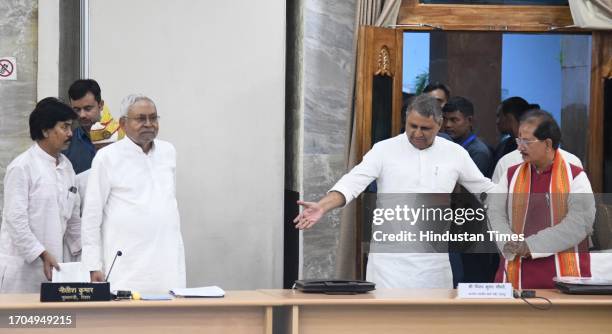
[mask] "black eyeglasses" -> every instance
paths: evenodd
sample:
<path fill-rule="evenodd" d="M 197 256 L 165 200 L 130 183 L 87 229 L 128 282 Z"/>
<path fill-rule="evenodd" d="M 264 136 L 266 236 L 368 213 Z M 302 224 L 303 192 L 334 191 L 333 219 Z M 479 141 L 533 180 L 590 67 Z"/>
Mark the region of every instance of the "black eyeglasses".
<path fill-rule="evenodd" d="M 148 121 L 153 124 L 159 123 L 158 122 L 161 116 L 155 115 L 149 115 L 151 116 L 145 115 L 141 115 L 137 117 L 129 117 L 125 116 L 127 119 L 136 121 L 138 123 L 143 125 L 147 123 L 147 121 Z"/>

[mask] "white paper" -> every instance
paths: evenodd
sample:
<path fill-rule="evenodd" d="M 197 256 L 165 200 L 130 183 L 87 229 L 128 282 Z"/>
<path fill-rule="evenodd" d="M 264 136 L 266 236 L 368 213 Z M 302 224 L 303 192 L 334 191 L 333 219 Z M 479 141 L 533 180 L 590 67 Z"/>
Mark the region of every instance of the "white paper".
<path fill-rule="evenodd" d="M 225 294 L 224 290 L 223 290 L 217 286 L 206 286 L 208 287 L 186 288 L 182 288 L 172 289 L 170 292 L 176 296 L 183 297 L 223 297 Z"/>
<path fill-rule="evenodd" d="M 59 263 L 60 271 L 57 271 L 54 267 L 52 274 L 52 282 L 61 283 L 89 282 L 90 282 L 90 276 L 89 272 L 85 270 L 80 262 L 69 262 L 65 263 Z"/>
<path fill-rule="evenodd" d="M 173 298 L 173 296 L 168 294 L 141 294 L 140 299 L 142 300 L 151 301 L 168 300 L 172 300 Z"/>

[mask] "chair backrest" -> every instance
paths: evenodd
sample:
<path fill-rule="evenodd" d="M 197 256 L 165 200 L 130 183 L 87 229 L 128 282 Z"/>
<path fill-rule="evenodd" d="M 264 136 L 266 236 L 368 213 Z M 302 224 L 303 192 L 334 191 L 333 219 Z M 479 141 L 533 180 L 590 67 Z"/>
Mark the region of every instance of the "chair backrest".
<path fill-rule="evenodd" d="M 612 249 L 612 205 L 606 204 L 597 204 L 597 211 L 594 224 L 594 234 L 592 239 L 596 249 L 601 250 Z"/>

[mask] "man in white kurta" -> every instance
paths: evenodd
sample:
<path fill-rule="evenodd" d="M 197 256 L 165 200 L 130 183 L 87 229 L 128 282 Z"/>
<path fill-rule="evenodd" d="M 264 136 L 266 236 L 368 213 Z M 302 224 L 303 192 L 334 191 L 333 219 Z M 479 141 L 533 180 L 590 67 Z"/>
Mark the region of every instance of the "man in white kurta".
<path fill-rule="evenodd" d="M 108 275 L 113 259 L 119 250 L 123 255 L 118 258 L 108 279 L 112 290 L 129 290 L 143 292 L 166 292 L 173 288 L 185 287 L 185 269 L 184 250 L 180 227 L 180 221 L 175 190 L 176 152 L 170 143 L 155 139 L 158 129 L 158 116 L 154 103 L 149 98 L 139 95 L 130 95 L 123 100 L 121 108 L 122 114 L 121 123 L 126 132 L 125 138 L 98 151 L 93 161 L 89 176 L 84 210 L 82 231 L 83 247 L 82 261 L 86 269 L 92 272 L 92 281 L 102 281 Z"/>
<path fill-rule="evenodd" d="M 377 180 L 377 193 L 386 194 L 451 193 L 458 182 L 471 192 L 479 194 L 491 190 L 495 185 L 483 176 L 468 154 L 460 145 L 436 136 L 442 120 L 440 106 L 434 98 L 422 95 L 416 98 L 408 109 L 406 125 L 407 132 L 376 144 L 363 158 L 362 162 L 339 180 L 332 188 L 328 194 L 317 203 L 298 201 L 305 209 L 295 220 L 298 228 L 309 228 L 325 213 L 335 207 L 345 205 L 358 196 L 372 181 Z M 453 288 L 452 273 L 447 253 L 369 253 L 366 279 L 375 283 L 382 288 Z"/>
<path fill-rule="evenodd" d="M 4 180 L 4 202 L 2 222 L 0 229 L 0 293 L 34 293 L 40 291 L 40 283 L 51 279 L 51 267 L 58 267 L 58 262 L 68 255 L 77 255 L 81 251 L 80 234 L 79 200 L 76 184 L 75 173 L 70 162 L 60 151 L 64 149 L 72 136 L 70 127 L 73 119 L 77 117 L 68 106 L 53 98 L 48 98 L 40 101 L 30 117 L 30 134 L 35 143 L 26 151 L 13 160 L 8 166 Z M 64 244 L 67 249 L 71 254 L 64 254 Z"/>

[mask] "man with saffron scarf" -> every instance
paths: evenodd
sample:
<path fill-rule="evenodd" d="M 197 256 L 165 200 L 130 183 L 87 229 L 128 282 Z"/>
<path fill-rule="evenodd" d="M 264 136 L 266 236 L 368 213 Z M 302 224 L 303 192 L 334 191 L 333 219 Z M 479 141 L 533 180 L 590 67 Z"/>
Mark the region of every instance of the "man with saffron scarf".
<path fill-rule="evenodd" d="M 515 289 L 553 289 L 553 277 L 591 277 L 587 237 L 591 233 L 595 214 L 595 204 L 590 183 L 583 169 L 570 163 L 559 148 L 562 132 L 551 114 L 541 110 L 534 110 L 523 116 L 516 141 L 523 159 L 522 163 L 509 167 L 500 181 L 497 189 L 499 193 L 492 196 L 489 213 L 493 230 L 508 235 L 524 235 L 512 241 L 497 241 L 504 257 L 501 262 L 496 277 L 496 282 L 511 282 Z"/>

